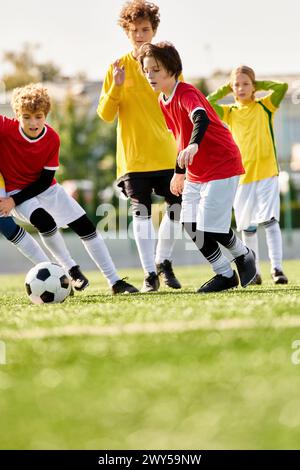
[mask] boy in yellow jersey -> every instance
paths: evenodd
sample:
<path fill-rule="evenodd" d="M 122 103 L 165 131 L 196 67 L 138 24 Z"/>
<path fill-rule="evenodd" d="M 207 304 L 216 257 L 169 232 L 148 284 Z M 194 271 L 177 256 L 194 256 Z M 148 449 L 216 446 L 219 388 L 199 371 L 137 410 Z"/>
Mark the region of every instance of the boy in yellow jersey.
<path fill-rule="evenodd" d="M 207 97 L 209 101 L 224 122 L 228 125 L 241 152 L 245 174 L 241 176 L 234 204 L 235 215 L 238 230 L 242 230 L 243 242 L 256 253 L 257 269 L 258 274 L 254 283 L 262 284 L 258 263 L 258 252 L 257 225 L 262 224 L 265 229 L 269 256 L 271 263 L 271 275 L 275 284 L 286 284 L 288 280 L 282 269 L 282 242 L 279 221 L 280 203 L 278 177 L 279 171 L 274 138 L 273 121 L 275 113 L 288 88 L 288 84 L 269 81 L 256 81 L 254 72 L 250 67 L 240 66 L 232 71 L 230 83 L 223 86 Z M 236 103 L 228 105 L 221 105 L 216 102 L 233 91 Z M 255 93 L 258 89 L 272 92 L 261 98 L 255 99 Z"/>
<path fill-rule="evenodd" d="M 145 275 L 142 292 L 158 291 L 160 274 L 167 286 L 176 289 L 182 287 L 173 272 L 171 258 L 174 240 L 180 236 L 181 228 L 179 221 L 181 197 L 173 195 L 170 190 L 170 183 L 176 164 L 177 153 L 175 140 L 172 134 L 167 128 L 158 101 L 158 94 L 152 90 L 140 69 L 137 58 L 139 48 L 146 42 L 151 42 L 159 24 L 159 8 L 152 3 L 142 0 L 134 0 L 125 4 L 120 14 L 119 23 L 126 33 L 134 50 L 112 64 L 106 74 L 97 110 L 99 117 L 111 123 L 118 115 L 117 142 L 117 173 L 118 183 L 125 195 L 131 199 L 133 211 L 133 230 L 141 262 Z M 167 211 L 163 218 L 159 228 L 157 249 L 155 255 L 155 235 L 151 215 L 152 192 L 164 197 L 167 204 Z"/>
<path fill-rule="evenodd" d="M 23 228 L 16 224 L 13 218 L 9 216 L 5 217 L 0 215 L 0 233 L 9 241 L 15 245 L 17 249 L 33 263 L 37 264 L 41 262 L 50 261 L 39 245 Z M 6 197 L 5 185 L 4 180 L 0 172 L 0 198 Z"/>

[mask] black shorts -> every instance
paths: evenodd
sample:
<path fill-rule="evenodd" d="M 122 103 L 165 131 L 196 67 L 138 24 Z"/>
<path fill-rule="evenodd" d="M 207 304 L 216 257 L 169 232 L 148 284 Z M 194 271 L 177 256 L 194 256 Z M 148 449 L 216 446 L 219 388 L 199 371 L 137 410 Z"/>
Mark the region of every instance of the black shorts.
<path fill-rule="evenodd" d="M 174 174 L 174 170 L 164 170 L 160 171 L 140 174 L 138 173 L 129 175 L 123 179 L 119 185 L 126 196 L 130 198 L 134 215 L 139 216 L 151 216 L 152 193 L 164 197 L 167 204 L 167 210 L 172 220 L 179 220 L 181 205 L 181 196 L 176 196 L 171 193 L 170 188 L 170 182 Z"/>

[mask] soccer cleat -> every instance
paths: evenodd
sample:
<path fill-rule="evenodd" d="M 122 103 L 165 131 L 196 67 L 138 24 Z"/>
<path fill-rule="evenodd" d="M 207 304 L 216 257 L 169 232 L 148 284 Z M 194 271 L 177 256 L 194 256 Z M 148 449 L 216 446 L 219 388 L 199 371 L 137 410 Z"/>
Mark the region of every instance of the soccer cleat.
<path fill-rule="evenodd" d="M 252 281 L 251 281 L 249 285 L 261 285 L 262 283 L 262 278 L 260 274 L 258 272 Z"/>
<path fill-rule="evenodd" d="M 178 289 L 182 288 L 180 283 L 175 276 L 172 266 L 172 262 L 166 259 L 161 263 L 157 264 L 157 273 L 159 277 L 160 275 L 162 279 L 166 285 L 167 286 L 174 289 Z"/>
<path fill-rule="evenodd" d="M 253 280 L 257 274 L 255 260 L 255 255 L 254 251 L 248 248 L 248 252 L 244 255 L 238 257 L 233 260 L 236 264 L 240 280 L 241 286 L 244 287 L 248 286 Z"/>
<path fill-rule="evenodd" d="M 238 277 L 235 271 L 233 271 L 233 275 L 229 278 L 218 274 L 201 286 L 197 291 L 197 293 L 209 293 L 220 292 L 225 290 L 232 289 L 238 287 L 239 283 Z"/>
<path fill-rule="evenodd" d="M 158 291 L 160 284 L 158 275 L 154 272 L 150 272 L 152 273 L 149 273 L 145 276 L 141 292 L 145 293 L 150 292 Z"/>
<path fill-rule="evenodd" d="M 139 292 L 137 288 L 130 284 L 124 280 L 128 278 L 124 278 L 119 280 L 112 286 L 112 293 L 113 295 L 127 293 L 125 294 L 135 293 Z"/>
<path fill-rule="evenodd" d="M 89 281 L 88 280 L 81 271 L 79 265 L 75 265 L 69 270 L 69 274 L 72 280 L 72 285 L 74 289 L 80 291 L 85 289 L 89 285 Z"/>
<path fill-rule="evenodd" d="M 271 276 L 275 284 L 286 284 L 288 283 L 288 279 L 283 272 L 283 271 L 277 268 L 276 268 L 271 272 Z"/>

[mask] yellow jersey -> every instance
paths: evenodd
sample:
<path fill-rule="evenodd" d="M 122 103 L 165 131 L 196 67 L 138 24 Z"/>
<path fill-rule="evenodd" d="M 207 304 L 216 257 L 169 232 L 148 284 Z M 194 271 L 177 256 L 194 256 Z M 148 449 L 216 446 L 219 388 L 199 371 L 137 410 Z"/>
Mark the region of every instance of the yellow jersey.
<path fill-rule="evenodd" d="M 223 120 L 228 126 L 232 133 L 234 139 L 240 150 L 242 157 L 243 165 L 245 169 L 245 174 L 240 176 L 240 184 L 244 184 L 260 180 L 277 175 L 279 170 L 274 139 L 273 124 L 274 126 L 274 113 L 277 109 L 272 103 L 269 96 L 259 99 L 257 99 L 246 105 L 229 106 L 225 105 L 222 106 L 224 111 Z"/>
<path fill-rule="evenodd" d="M 97 111 L 99 117 L 106 121 L 111 122 L 118 116 L 117 135 L 117 178 L 119 179 L 128 173 L 149 172 L 174 169 L 176 164 L 177 148 L 172 132 L 168 130 L 158 102 L 158 94 L 152 90 L 142 72 L 138 61 L 130 53 L 120 58 L 119 67 L 124 66 L 125 72 L 125 80 L 122 86 L 115 86 L 113 76 L 113 64 L 109 68 L 104 81 Z"/>
<path fill-rule="evenodd" d="M 277 110 L 287 90 L 287 84 L 278 82 L 266 81 L 256 81 L 256 90 L 261 90 L 272 91 L 265 97 L 256 99 L 247 104 L 242 104 L 238 102 L 229 105 L 217 104 L 217 101 L 233 91 L 228 84 L 222 87 L 210 94 L 207 98 L 219 115 L 223 122 L 227 124 L 241 153 L 243 165 L 245 169 L 245 174 L 240 176 L 240 184 L 245 184 L 278 175 L 279 171 L 274 135 L 274 114 Z"/>

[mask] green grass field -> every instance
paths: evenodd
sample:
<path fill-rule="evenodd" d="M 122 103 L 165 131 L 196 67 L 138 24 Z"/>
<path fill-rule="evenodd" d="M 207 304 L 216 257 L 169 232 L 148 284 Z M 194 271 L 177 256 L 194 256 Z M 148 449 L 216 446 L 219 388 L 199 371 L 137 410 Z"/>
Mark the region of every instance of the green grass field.
<path fill-rule="evenodd" d="M 211 276 L 209 267 L 183 267 L 175 270 L 185 288 L 177 294 L 165 289 L 156 294 L 112 297 L 99 273 L 90 273 L 91 286 L 86 291 L 58 305 L 35 306 L 29 303 L 23 288 L 24 276 L 0 276 L 0 339 L 6 346 L 7 365 L 0 365 L 0 406 L 1 420 L 0 449 L 23 449 L 277 449 L 300 448 L 300 366 L 292 363 L 292 342 L 300 338 L 300 261 L 285 262 L 285 270 L 291 282 L 286 286 L 274 286 L 269 278 L 267 263 L 263 267 L 264 285 L 206 296 L 195 295 L 194 290 Z M 141 270 L 130 270 L 130 280 L 140 287 L 142 280 Z"/>

